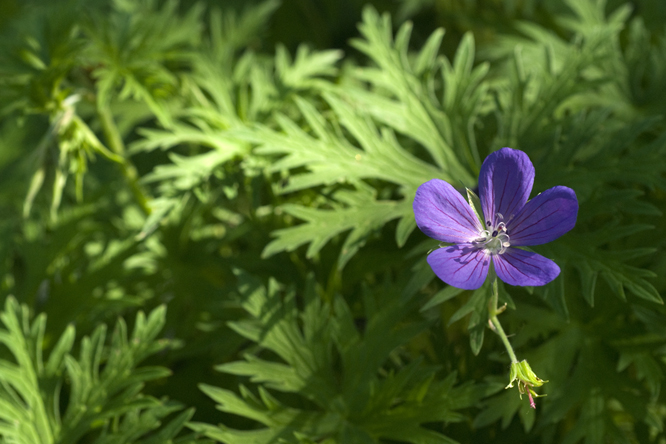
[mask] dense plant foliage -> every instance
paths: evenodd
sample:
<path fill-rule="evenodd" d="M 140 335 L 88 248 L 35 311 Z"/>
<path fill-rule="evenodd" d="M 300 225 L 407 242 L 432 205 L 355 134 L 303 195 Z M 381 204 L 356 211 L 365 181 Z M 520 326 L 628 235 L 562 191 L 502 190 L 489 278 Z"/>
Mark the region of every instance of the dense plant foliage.
<path fill-rule="evenodd" d="M 0 291 L 0 443 L 331 443 L 665 443 L 666 401 L 660 390 L 666 368 L 666 240 L 662 237 L 666 207 L 666 35 L 659 19 L 666 11 L 660 0 L 622 1 L 402 0 L 398 2 L 325 1 L 189 2 L 184 0 L 30 1 L 5 1 L 0 22 Z M 439 244 L 417 230 L 411 203 L 420 184 L 437 177 L 462 190 L 475 188 L 484 157 L 506 146 L 527 152 L 537 171 L 533 195 L 559 184 L 574 189 L 580 206 L 575 229 L 554 242 L 533 249 L 559 264 L 561 276 L 542 288 L 499 286 L 499 300 L 509 308 L 500 316 L 515 349 L 544 380 L 536 411 L 509 384 L 509 360 L 498 337 L 488 327 L 490 282 L 475 291 L 449 287 L 435 277 L 425 258 Z"/>

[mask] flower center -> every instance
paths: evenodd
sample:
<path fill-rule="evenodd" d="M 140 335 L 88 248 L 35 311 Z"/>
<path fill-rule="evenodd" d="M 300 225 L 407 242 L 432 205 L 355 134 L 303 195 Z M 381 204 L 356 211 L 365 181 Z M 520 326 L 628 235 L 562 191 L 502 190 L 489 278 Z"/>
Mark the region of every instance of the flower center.
<path fill-rule="evenodd" d="M 480 238 L 473 242 L 478 248 L 483 248 L 493 255 L 499 254 L 503 254 L 510 245 L 510 239 L 502 213 L 496 213 L 496 217 L 494 219 L 494 223 L 489 220 L 485 222 L 488 229 L 484 230 L 480 233 Z"/>

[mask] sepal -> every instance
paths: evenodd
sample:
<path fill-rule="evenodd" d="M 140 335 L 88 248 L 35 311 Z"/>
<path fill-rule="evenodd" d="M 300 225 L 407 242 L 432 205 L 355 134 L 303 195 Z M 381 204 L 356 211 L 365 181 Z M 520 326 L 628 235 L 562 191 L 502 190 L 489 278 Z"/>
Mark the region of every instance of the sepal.
<path fill-rule="evenodd" d="M 524 361 L 512 363 L 510 373 L 510 383 L 504 388 L 507 389 L 513 387 L 514 382 L 517 382 L 520 396 L 522 400 L 522 394 L 527 394 L 530 400 L 530 406 L 535 409 L 536 405 L 533 398 L 538 397 L 546 396 L 545 394 L 541 395 L 537 394 L 533 389 L 533 387 L 539 387 L 548 382 L 548 380 L 543 380 L 535 374 L 526 360 L 522 360 Z"/>

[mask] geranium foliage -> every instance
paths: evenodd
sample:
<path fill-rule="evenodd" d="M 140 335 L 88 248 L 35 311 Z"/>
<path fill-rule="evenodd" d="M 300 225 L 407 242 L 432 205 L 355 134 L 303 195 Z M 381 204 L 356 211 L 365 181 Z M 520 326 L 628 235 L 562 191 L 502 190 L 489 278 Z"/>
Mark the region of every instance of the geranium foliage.
<path fill-rule="evenodd" d="M 666 203 L 666 33 L 666 10 L 661 1 L 413 0 L 378 2 L 323 0 L 206 1 L 172 0 L 35 1 L 2 3 L 0 22 L 0 338 L 0 443 L 295 443 L 659 443 L 665 440 L 666 401 L 660 390 L 666 373 L 666 242 L 664 238 Z M 524 153 L 537 171 L 530 199 L 557 185 L 573 189 L 579 205 L 575 227 L 561 237 L 530 250 L 555 262 L 560 274 L 544 286 L 522 287 L 481 281 L 469 291 L 447 285 L 435 276 L 426 258 L 441 245 L 418 230 L 412 206 L 419 186 L 430 181 L 466 200 L 476 188 L 483 160 L 506 146 Z M 499 316 L 516 352 L 544 380 L 535 409 L 509 385 L 511 360 L 492 326 L 494 294 L 505 311 Z M 526 392 L 525 377 L 515 381 Z"/>

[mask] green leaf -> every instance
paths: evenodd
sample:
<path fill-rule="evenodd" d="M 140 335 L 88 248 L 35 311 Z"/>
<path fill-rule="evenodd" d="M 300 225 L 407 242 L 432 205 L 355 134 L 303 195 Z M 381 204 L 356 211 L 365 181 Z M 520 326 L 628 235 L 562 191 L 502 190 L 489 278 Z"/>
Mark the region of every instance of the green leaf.
<path fill-rule="evenodd" d="M 52 349 L 44 366 L 43 349 L 46 315 L 41 315 L 32 320 L 27 306 L 20 306 L 13 297 L 8 297 L 0 317 L 3 325 L 0 329 L 0 343 L 7 347 L 13 360 L 0 359 L 0 421 L 15 425 L 0 428 L 0 437 L 11 442 L 41 443 L 64 442 L 75 442 L 84 435 L 101 431 L 97 443 L 140 442 L 139 437 L 156 430 L 156 436 L 173 437 L 180 432 L 192 412 L 188 412 L 162 428 L 159 420 L 182 408 L 142 394 L 143 383 L 168 376 L 172 372 L 162 367 L 137 367 L 140 361 L 166 347 L 167 343 L 155 340 L 164 325 L 165 307 L 156 308 L 147 318 L 141 313 L 137 314 L 132 340 L 128 339 L 125 324 L 119 320 L 110 345 L 106 344 L 105 326 L 98 327 L 92 335 L 80 341 L 80 359 L 76 359 L 70 354 L 75 342 L 74 326 L 68 326 Z M 120 425 L 114 432 L 106 428 L 111 424 Z"/>
<path fill-rule="evenodd" d="M 421 311 L 425 311 L 440 304 L 449 300 L 457 296 L 465 290 L 455 287 L 451 286 L 447 286 L 434 295 L 421 309 Z"/>
<path fill-rule="evenodd" d="M 378 230 L 388 221 L 401 217 L 411 216 L 411 202 L 376 201 L 372 191 L 368 187 L 364 187 L 355 192 L 337 192 L 335 196 L 350 207 L 346 209 L 330 210 L 321 210 L 293 204 L 282 205 L 282 209 L 287 213 L 307 222 L 294 227 L 278 230 L 273 233 L 277 238 L 267 245 L 262 253 L 262 257 L 267 257 L 282 251 L 292 251 L 301 245 L 309 243 L 306 256 L 312 258 L 335 236 L 351 229 L 351 233 L 347 236 L 338 259 L 338 266 L 341 270 L 365 242 L 369 235 Z"/>
<path fill-rule="evenodd" d="M 444 380 L 435 379 L 436 368 L 415 360 L 408 364 L 391 364 L 388 356 L 424 329 L 424 322 L 405 320 L 406 309 L 415 304 L 395 294 L 365 294 L 364 310 L 367 323 L 362 333 L 356 329 L 350 309 L 341 297 L 336 296 L 331 304 L 321 302 L 312 280 L 307 287 L 302 310 L 296 309 L 294 292 L 281 295 L 275 282 L 263 287 L 253 277 L 237 271 L 240 282 L 241 302 L 252 318 L 230 324 L 235 330 L 280 359 L 271 361 L 246 353 L 244 360 L 220 365 L 217 370 L 250 377 L 257 386 L 259 397 L 244 386 L 240 386 L 240 396 L 229 390 L 207 385 L 199 386 L 205 393 L 217 402 L 220 410 L 249 418 L 262 424 L 263 428 L 245 432 L 224 427 L 213 428 L 204 424 L 193 424 L 193 428 L 212 438 L 244 442 L 267 443 L 282 439 L 289 443 L 297 431 L 301 439 L 321 440 L 325 437 L 333 437 L 340 442 L 375 441 L 381 438 L 417 442 L 452 442 L 445 435 L 422 427 L 422 423 L 461 421 L 464 417 L 454 410 L 475 404 L 484 388 L 469 386 L 454 387 L 455 375 L 451 374 Z M 314 404 L 310 407 L 293 408 L 279 401 L 269 390 L 289 392 L 305 397 Z M 339 360 L 339 370 L 332 363 Z"/>

